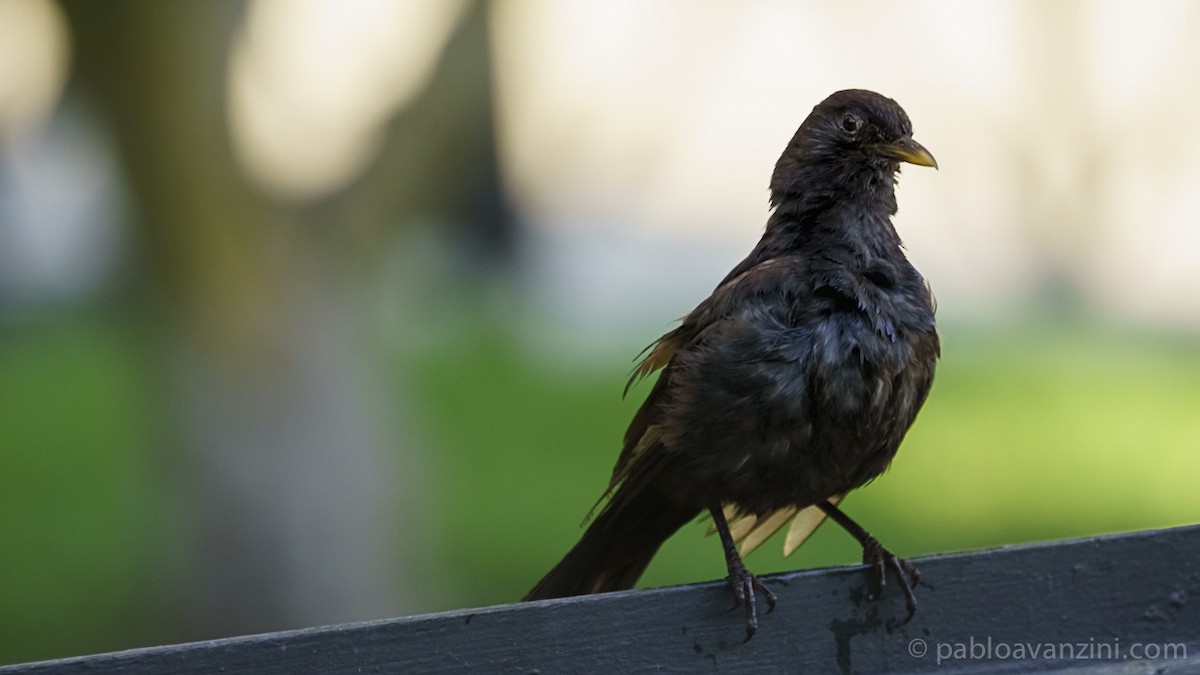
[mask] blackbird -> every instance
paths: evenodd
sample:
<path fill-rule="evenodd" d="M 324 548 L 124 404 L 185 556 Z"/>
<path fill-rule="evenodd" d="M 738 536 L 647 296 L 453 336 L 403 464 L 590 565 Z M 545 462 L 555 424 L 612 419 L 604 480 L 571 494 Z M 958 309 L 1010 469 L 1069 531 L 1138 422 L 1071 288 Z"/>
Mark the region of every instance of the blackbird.
<path fill-rule="evenodd" d="M 909 117 L 896 102 L 870 90 L 837 91 L 814 108 L 778 159 L 770 183 L 771 214 L 760 242 L 678 326 L 648 347 L 625 389 L 658 369 L 662 371 L 629 427 L 605 497 L 610 496 L 576 546 L 524 598 L 531 600 L 628 589 L 635 584 L 663 542 L 683 525 L 707 510 L 723 545 L 735 606 L 745 605 L 748 641 L 757 629 L 756 596 L 774 609 L 775 596 L 745 567 L 736 543 L 748 551 L 791 520 L 785 544 L 787 556 L 828 516 L 861 542 L 872 597 L 879 594 L 891 570 L 905 594 L 908 621 L 915 610 L 916 570 L 890 552 L 836 506 L 843 496 L 886 470 L 929 392 L 940 352 L 932 298 L 926 282 L 906 258 L 890 217 L 897 211 L 894 188 L 901 161 L 937 168 L 934 157 L 913 139 Z"/>

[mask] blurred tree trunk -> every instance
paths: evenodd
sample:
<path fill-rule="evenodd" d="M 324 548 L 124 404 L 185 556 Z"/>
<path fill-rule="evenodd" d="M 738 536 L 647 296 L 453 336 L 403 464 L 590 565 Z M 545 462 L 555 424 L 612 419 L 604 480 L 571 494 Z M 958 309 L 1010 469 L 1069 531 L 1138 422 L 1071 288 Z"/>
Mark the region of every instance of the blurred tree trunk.
<path fill-rule="evenodd" d="M 368 172 L 330 203 L 344 221 L 363 224 L 383 216 L 397 222 L 433 222 L 448 233 L 458 248 L 462 272 L 469 275 L 508 275 L 517 253 L 518 220 L 502 178 L 497 143 L 491 32 L 492 2 L 475 2 L 466 10 L 464 19 L 447 44 L 436 73 L 421 94 L 394 117 L 387 128 L 377 160 Z M 388 232 L 386 225 L 369 227 L 365 241 L 370 252 L 380 250 L 376 235 Z"/>
<path fill-rule="evenodd" d="M 234 160 L 226 127 L 226 74 L 229 45 L 241 15 L 241 3 L 65 0 L 75 51 L 72 88 L 100 112 L 114 134 L 136 201 L 148 295 L 170 314 L 168 387 L 182 435 L 183 496 L 199 510 L 201 538 L 197 551 L 186 554 L 198 583 L 175 595 L 182 598 L 188 637 L 216 636 L 378 617 L 402 611 L 392 580 L 405 577 L 394 559 L 393 540 L 402 524 L 393 507 L 394 478 L 400 474 L 381 451 L 382 414 L 371 407 L 369 368 L 352 303 L 346 302 L 343 252 L 305 224 L 304 214 L 273 205 L 246 185 Z"/>

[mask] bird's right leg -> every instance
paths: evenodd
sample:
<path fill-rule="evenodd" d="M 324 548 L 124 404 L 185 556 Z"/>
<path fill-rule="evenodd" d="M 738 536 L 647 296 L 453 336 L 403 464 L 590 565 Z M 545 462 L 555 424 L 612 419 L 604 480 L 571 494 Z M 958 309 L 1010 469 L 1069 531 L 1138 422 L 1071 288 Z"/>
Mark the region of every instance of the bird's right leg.
<path fill-rule="evenodd" d="M 762 595 L 767 604 L 767 614 L 775 609 L 776 599 L 773 593 L 763 585 L 761 581 L 747 570 L 737 550 L 722 508 L 719 503 L 709 507 L 717 531 L 723 544 L 729 576 L 728 581 L 734 591 L 734 603 L 731 609 L 744 604 L 747 617 L 746 642 L 753 637 L 757 629 L 756 592 Z"/>
<path fill-rule="evenodd" d="M 886 581 L 886 574 L 889 570 L 894 573 L 905 596 L 907 615 L 902 624 L 911 620 L 915 613 L 917 604 L 913 589 L 919 582 L 919 574 L 915 567 L 883 547 L 881 543 L 861 526 L 828 500 L 816 505 L 855 538 L 863 546 L 863 562 L 871 567 L 873 588 L 869 591 L 873 599 L 879 596 Z"/>

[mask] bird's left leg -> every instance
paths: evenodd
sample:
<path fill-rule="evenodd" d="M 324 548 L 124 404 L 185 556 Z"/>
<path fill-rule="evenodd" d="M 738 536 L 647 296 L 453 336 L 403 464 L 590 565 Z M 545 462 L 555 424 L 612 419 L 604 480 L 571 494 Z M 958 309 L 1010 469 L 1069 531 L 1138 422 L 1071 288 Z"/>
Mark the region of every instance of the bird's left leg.
<path fill-rule="evenodd" d="M 775 609 L 776 599 L 773 593 L 763 585 L 761 581 L 747 570 L 737 550 L 722 508 L 719 503 L 708 507 L 723 545 L 729 574 L 728 579 L 734 593 L 734 603 L 731 609 L 735 608 L 740 604 L 744 605 L 747 617 L 746 642 L 753 637 L 757 629 L 756 600 L 756 592 L 760 594 L 767 603 L 767 614 Z"/>
<path fill-rule="evenodd" d="M 890 570 L 894 573 L 905 596 L 907 615 L 902 624 L 911 620 L 915 613 L 917 604 L 913 589 L 919 582 L 919 574 L 915 567 L 895 555 L 881 545 L 879 541 L 832 503 L 825 501 L 816 505 L 855 538 L 863 548 L 863 563 L 871 566 L 872 580 L 870 595 L 871 599 L 878 598 L 886 582 L 886 573 Z"/>

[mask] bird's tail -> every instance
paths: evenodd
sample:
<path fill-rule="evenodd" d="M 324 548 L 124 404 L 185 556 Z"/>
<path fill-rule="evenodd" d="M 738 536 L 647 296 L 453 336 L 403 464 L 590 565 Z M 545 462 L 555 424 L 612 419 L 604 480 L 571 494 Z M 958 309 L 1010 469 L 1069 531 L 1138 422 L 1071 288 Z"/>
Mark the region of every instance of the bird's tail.
<path fill-rule="evenodd" d="M 525 596 L 524 600 L 544 599 L 629 589 L 636 583 L 663 542 L 683 525 L 698 515 L 700 509 L 677 504 L 651 485 L 637 485 L 638 481 L 625 481 L 588 528 L 576 546 Z"/>

